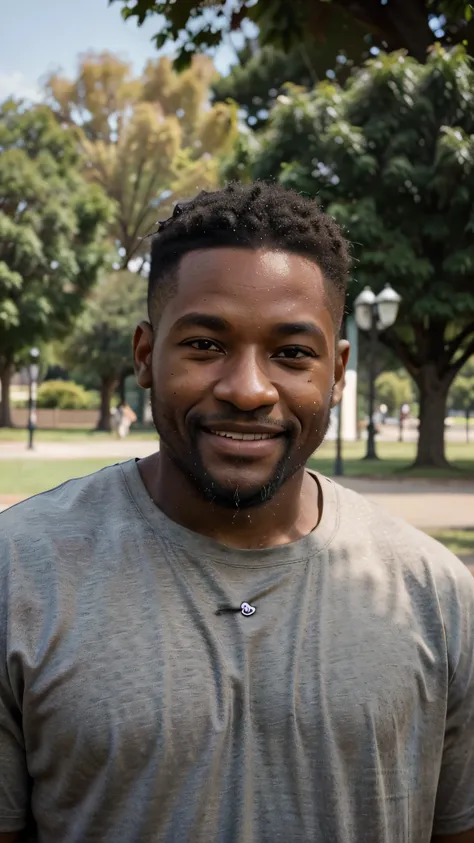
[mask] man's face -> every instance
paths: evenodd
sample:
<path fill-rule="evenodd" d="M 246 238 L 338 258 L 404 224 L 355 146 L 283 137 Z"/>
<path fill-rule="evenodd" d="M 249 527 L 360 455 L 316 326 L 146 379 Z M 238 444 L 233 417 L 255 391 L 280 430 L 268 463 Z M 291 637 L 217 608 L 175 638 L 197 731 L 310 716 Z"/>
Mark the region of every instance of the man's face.
<path fill-rule="evenodd" d="M 177 292 L 166 304 L 153 335 L 146 323 L 138 327 L 135 337 L 135 356 L 140 386 L 151 387 L 153 419 L 161 440 L 160 450 L 193 484 L 200 495 L 218 505 L 244 508 L 263 504 L 302 467 L 322 442 L 328 426 L 330 408 L 341 399 L 348 343 L 337 343 L 334 323 L 321 271 L 313 262 L 293 254 L 274 250 L 218 248 L 192 251 L 179 264 Z"/>

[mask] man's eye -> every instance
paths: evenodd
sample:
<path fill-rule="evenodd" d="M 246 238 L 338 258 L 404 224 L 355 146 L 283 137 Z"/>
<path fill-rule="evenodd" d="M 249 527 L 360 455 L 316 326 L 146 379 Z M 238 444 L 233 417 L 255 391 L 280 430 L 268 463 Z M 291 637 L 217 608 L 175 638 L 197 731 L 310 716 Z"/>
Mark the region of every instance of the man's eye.
<path fill-rule="evenodd" d="M 186 345 L 196 350 L 203 351 L 221 351 L 220 347 L 214 342 L 210 340 L 204 339 L 198 339 L 187 342 Z"/>
<path fill-rule="evenodd" d="M 278 359 L 283 359 L 296 360 L 315 357 L 316 355 L 311 350 L 297 346 L 289 346 L 279 350 L 274 356 Z"/>

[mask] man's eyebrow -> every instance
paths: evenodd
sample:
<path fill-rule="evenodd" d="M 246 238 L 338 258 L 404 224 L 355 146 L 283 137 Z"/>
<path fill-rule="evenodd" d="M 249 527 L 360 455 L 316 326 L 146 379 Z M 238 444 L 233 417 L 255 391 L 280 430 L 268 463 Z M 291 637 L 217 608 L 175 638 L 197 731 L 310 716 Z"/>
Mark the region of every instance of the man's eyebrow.
<path fill-rule="evenodd" d="M 223 317 L 197 312 L 191 312 L 177 319 L 173 326 L 174 329 L 189 328 L 197 327 L 202 328 L 216 332 L 223 332 L 230 329 L 230 325 Z"/>
<path fill-rule="evenodd" d="M 308 334 L 322 339 L 326 339 L 324 333 L 320 327 L 314 322 L 299 321 L 297 322 L 286 322 L 277 324 L 272 328 L 272 332 L 281 337 L 293 335 L 297 335 Z"/>
<path fill-rule="evenodd" d="M 229 322 L 220 316 L 198 312 L 190 312 L 177 319 L 173 326 L 174 330 L 195 328 L 199 328 L 212 331 L 216 333 L 223 333 L 232 329 Z M 323 331 L 316 323 L 309 321 L 297 321 L 293 322 L 285 322 L 279 323 L 271 327 L 270 333 L 279 337 L 284 337 L 300 335 L 309 335 L 325 341 L 325 336 Z"/>

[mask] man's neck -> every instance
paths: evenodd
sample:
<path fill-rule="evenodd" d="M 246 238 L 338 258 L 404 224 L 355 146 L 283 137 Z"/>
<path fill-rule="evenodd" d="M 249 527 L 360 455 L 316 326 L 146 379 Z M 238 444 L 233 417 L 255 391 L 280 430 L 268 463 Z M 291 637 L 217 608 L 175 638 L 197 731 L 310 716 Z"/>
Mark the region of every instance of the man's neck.
<path fill-rule="evenodd" d="M 138 467 L 144 484 L 152 500 L 171 520 L 192 531 L 209 537 L 227 546 L 239 549 L 263 549 L 282 545 L 298 540 L 312 531 L 319 524 L 322 508 L 320 489 L 313 477 L 302 469 L 285 483 L 268 503 L 254 508 L 239 510 L 217 506 L 204 500 L 198 493 L 190 481 L 165 457 L 157 453 L 138 462 Z"/>

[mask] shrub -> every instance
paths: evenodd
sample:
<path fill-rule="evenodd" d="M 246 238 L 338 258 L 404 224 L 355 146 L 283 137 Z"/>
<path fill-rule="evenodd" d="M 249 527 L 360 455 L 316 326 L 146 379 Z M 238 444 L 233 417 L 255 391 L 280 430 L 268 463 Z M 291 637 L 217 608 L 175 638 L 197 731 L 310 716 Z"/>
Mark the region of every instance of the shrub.
<path fill-rule="evenodd" d="M 42 409 L 73 409 L 77 410 L 86 409 L 93 409 L 97 407 L 97 397 L 95 393 L 89 392 L 79 385 L 73 382 L 67 381 L 46 381 L 39 387 L 38 391 L 37 406 Z"/>

